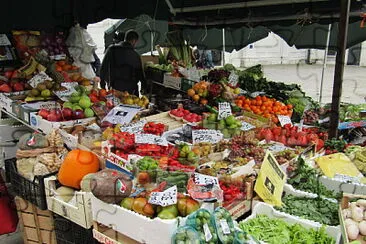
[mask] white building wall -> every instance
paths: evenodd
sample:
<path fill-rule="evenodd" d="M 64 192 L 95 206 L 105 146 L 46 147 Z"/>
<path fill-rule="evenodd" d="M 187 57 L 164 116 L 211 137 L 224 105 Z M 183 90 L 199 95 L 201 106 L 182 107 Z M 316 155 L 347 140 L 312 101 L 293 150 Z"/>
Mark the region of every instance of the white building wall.
<path fill-rule="evenodd" d="M 267 65 L 282 64 L 291 64 L 304 63 L 307 58 L 308 49 L 296 49 L 295 47 L 291 47 L 280 37 L 274 33 L 270 33 L 267 38 L 258 41 L 238 51 L 234 51 L 231 53 L 225 53 L 225 59 L 226 63 L 231 63 L 235 66 L 240 67 L 248 67 L 259 64 Z M 322 64 L 325 50 L 311 49 L 310 54 L 310 59 L 311 63 Z M 360 66 L 366 66 L 366 42 L 364 42 L 362 46 Z M 335 56 L 327 56 L 327 64 L 335 64 Z M 348 59 L 348 49 L 346 52 L 346 63 Z"/>

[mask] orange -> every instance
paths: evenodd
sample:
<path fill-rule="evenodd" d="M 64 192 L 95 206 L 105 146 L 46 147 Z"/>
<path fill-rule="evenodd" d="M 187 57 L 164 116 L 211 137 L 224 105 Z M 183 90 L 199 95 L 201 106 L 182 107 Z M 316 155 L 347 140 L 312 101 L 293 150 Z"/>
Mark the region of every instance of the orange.
<path fill-rule="evenodd" d="M 258 101 L 262 99 L 260 98 L 262 97 L 258 96 L 254 98 Z"/>
<path fill-rule="evenodd" d="M 194 89 L 189 89 L 187 92 L 188 96 L 192 97 L 196 94 L 195 93 Z"/>
<path fill-rule="evenodd" d="M 293 107 L 290 103 L 289 105 L 288 103 L 287 108 L 291 110 Z"/>
<path fill-rule="evenodd" d="M 208 100 L 206 99 L 201 99 L 200 103 L 203 105 L 206 105 L 208 102 Z"/>
<path fill-rule="evenodd" d="M 243 101 L 241 100 L 237 100 L 236 103 L 237 106 L 242 107 L 243 105 Z"/>
<path fill-rule="evenodd" d="M 200 100 L 200 96 L 196 94 L 194 95 L 193 95 L 192 99 L 196 102 L 198 102 Z"/>

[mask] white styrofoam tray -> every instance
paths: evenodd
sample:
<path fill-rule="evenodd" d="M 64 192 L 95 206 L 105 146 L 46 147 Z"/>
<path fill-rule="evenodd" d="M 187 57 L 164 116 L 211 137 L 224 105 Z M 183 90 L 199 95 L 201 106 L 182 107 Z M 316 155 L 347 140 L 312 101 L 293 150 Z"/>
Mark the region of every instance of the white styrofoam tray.
<path fill-rule="evenodd" d="M 265 215 L 271 218 L 278 218 L 283 220 L 288 223 L 292 224 L 296 224 L 297 223 L 308 229 L 312 228 L 317 229 L 319 229 L 322 225 L 319 223 L 309 220 L 302 219 L 300 218 L 286 213 L 280 212 L 276 210 L 270 205 L 262 202 L 258 202 L 253 206 L 252 213 L 249 217 L 244 220 L 244 222 L 254 218 L 258 215 Z M 335 227 L 331 226 L 326 226 L 326 233 L 330 236 L 334 238 L 336 242 L 336 244 L 340 243 L 341 235 L 341 231 L 339 226 Z"/>
<path fill-rule="evenodd" d="M 121 207 L 115 204 L 108 204 L 98 199 L 92 195 L 91 199 L 93 220 L 108 227 L 141 243 L 154 244 L 170 244 L 172 236 L 181 221 L 185 219 L 179 218 L 169 220 L 165 220 L 158 218 L 151 219 L 142 215 Z"/>

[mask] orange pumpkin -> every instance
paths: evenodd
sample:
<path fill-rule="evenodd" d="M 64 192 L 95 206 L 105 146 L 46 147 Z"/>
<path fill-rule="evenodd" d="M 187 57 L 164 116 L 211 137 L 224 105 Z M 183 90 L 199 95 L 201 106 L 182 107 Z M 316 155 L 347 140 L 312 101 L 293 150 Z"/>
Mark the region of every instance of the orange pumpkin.
<path fill-rule="evenodd" d="M 65 186 L 71 187 L 76 189 L 80 189 L 80 182 L 84 176 L 90 173 L 96 173 L 99 169 L 99 161 L 96 155 L 92 152 L 76 149 L 69 152 L 66 156 L 62 164 L 58 173 L 58 179 L 61 184 Z"/>

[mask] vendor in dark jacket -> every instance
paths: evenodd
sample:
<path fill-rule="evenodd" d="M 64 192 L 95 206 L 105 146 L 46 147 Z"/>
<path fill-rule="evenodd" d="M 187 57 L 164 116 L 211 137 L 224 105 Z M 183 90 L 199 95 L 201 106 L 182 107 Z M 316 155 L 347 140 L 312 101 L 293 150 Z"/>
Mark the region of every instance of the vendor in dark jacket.
<path fill-rule="evenodd" d="M 138 53 L 134 49 L 139 37 L 135 31 L 131 30 L 126 33 L 123 43 L 121 40 L 119 43 L 110 46 L 107 50 L 104 58 L 102 64 L 100 72 L 101 83 L 101 87 L 105 88 L 107 83 L 109 88 L 112 88 L 121 91 L 127 91 L 131 94 L 136 94 L 137 96 L 138 90 L 137 82 L 141 81 L 142 85 L 142 89 L 146 89 L 146 85 L 145 78 L 140 57 Z"/>

